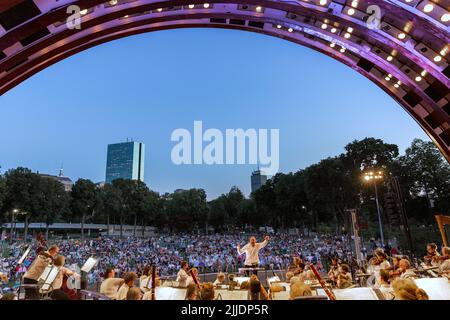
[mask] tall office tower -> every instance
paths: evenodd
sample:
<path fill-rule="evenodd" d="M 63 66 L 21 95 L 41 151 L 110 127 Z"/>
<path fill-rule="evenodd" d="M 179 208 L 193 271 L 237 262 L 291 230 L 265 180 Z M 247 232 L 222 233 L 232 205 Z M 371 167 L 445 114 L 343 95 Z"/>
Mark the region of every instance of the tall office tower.
<path fill-rule="evenodd" d="M 252 193 L 256 191 L 262 187 L 267 181 L 267 176 L 263 174 L 260 170 L 259 170 L 252 172 L 251 181 Z"/>
<path fill-rule="evenodd" d="M 112 144 L 108 145 L 106 177 L 106 183 L 111 183 L 112 181 L 120 178 L 125 179 L 137 180 L 144 181 L 144 165 L 145 145 L 142 143 L 132 141 L 123 143 Z"/>

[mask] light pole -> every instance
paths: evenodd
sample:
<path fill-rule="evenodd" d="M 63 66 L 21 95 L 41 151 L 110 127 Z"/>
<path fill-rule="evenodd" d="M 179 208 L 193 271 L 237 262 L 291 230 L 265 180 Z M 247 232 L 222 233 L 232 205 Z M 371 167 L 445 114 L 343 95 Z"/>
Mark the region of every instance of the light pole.
<path fill-rule="evenodd" d="M 384 248 L 385 243 L 382 223 L 381 212 L 378 195 L 377 180 L 382 180 L 383 178 L 383 172 L 381 171 L 369 171 L 364 174 L 364 180 L 369 183 L 373 181 L 374 185 L 376 201 L 377 210 L 379 226 L 380 234 L 382 245 Z"/>
<path fill-rule="evenodd" d="M 13 234 L 14 230 L 13 228 L 14 224 L 15 216 L 19 211 L 18 209 L 13 209 L 11 212 L 11 217 L 10 234 L 10 244 L 14 243 L 13 242 Z"/>

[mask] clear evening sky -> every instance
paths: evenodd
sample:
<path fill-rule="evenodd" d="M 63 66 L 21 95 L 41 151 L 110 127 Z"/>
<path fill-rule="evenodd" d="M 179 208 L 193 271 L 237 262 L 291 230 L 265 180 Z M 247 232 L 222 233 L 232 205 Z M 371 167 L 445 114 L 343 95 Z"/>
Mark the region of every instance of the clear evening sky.
<path fill-rule="evenodd" d="M 88 178 L 95 182 L 104 181 L 107 144 L 126 141 L 127 137 L 146 143 L 145 181 L 151 189 L 160 192 L 171 192 L 179 188 L 205 188 L 210 200 L 236 185 L 248 195 L 250 191 L 250 176 L 255 165 L 209 166 L 175 166 L 170 157 L 174 143 L 170 141 L 172 130 L 187 127 L 192 133 L 194 120 L 202 120 L 205 128 L 280 129 L 280 172 L 296 171 L 327 157 L 342 153 L 346 144 L 353 140 L 373 136 L 399 145 L 402 153 L 415 137 L 428 139 L 424 132 L 406 112 L 384 92 L 358 73 L 330 58 L 312 50 L 283 40 L 262 35 L 238 31 L 209 29 L 181 29 L 135 36 L 102 45 L 76 55 L 49 68 L 29 79 L 0 98 L 0 171 L 23 166 L 42 173 L 57 174 L 63 161 L 66 175 L 73 179 Z"/>

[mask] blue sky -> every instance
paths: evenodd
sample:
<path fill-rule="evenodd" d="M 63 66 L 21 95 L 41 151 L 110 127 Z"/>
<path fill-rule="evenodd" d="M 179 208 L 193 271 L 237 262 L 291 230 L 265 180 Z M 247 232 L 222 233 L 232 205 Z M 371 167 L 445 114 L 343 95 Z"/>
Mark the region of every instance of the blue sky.
<path fill-rule="evenodd" d="M 178 128 L 186 128 L 192 131 L 194 120 L 202 120 L 205 128 L 232 129 L 237 128 L 280 129 L 280 168 L 282 172 L 296 171 L 329 156 L 340 154 L 348 142 L 370 136 L 381 138 L 387 142 L 398 144 L 402 152 L 415 137 L 428 139 L 424 132 L 400 106 L 378 87 L 351 69 L 326 56 L 304 47 L 276 38 L 240 31 L 209 29 L 180 29 L 135 36 L 108 43 L 81 53 L 57 64 L 32 77 L 0 98 L 0 162 L 2 172 L 10 168 L 22 166 L 44 173 L 57 174 L 62 161 L 67 176 L 75 180 L 81 177 L 97 182 L 105 180 L 106 152 L 107 144 L 125 141 L 129 137 L 146 144 L 145 182 L 157 192 L 171 192 L 177 188 L 204 187 L 210 200 L 236 185 L 247 195 L 250 191 L 250 175 L 255 165 L 211 166 L 175 166 L 170 157 L 174 144 L 170 139 L 172 131 Z"/>

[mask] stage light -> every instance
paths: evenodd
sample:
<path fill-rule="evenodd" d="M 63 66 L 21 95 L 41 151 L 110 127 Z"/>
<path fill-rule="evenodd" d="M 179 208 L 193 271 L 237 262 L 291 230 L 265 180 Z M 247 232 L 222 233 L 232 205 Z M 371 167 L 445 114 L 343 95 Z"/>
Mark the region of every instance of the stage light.
<path fill-rule="evenodd" d="M 392 75 L 390 74 L 387 75 L 389 76 L 387 77 L 392 78 Z"/>
<path fill-rule="evenodd" d="M 351 34 L 349 33 L 345 33 L 344 38 L 348 39 L 349 38 L 351 37 Z"/>
<path fill-rule="evenodd" d="M 397 80 L 397 84 L 400 85 L 403 83 L 399 80 L 398 82 Z"/>
<path fill-rule="evenodd" d="M 278 24 L 277 27 L 279 29 L 283 28 L 282 27 L 282 26 Z"/>
<path fill-rule="evenodd" d="M 192 9 L 196 6 L 192 4 L 188 5 L 189 10 L 190 9 Z"/>
<path fill-rule="evenodd" d="M 158 8 L 157 10 L 158 12 L 162 12 L 164 10 L 162 8 Z"/>
<path fill-rule="evenodd" d="M 424 69 L 421 73 L 421 76 L 424 77 L 427 75 L 427 71 L 425 70 Z"/>
<path fill-rule="evenodd" d="M 442 61 L 442 57 L 440 55 L 436 55 L 433 60 L 436 62 L 441 62 Z"/>
<path fill-rule="evenodd" d="M 422 79 L 422 77 L 421 76 L 417 76 L 415 79 L 416 82 L 420 82 Z"/>
<path fill-rule="evenodd" d="M 262 7 L 261 6 L 257 6 L 256 9 L 257 12 L 261 12 L 262 11 Z"/>
<path fill-rule="evenodd" d="M 393 60 L 393 57 L 392 56 L 388 56 L 386 59 L 388 60 L 386 61 L 390 61 L 389 62 Z"/>
<path fill-rule="evenodd" d="M 330 47 L 333 48 L 335 47 L 335 43 L 331 42 L 333 43 L 330 43 Z"/>
<path fill-rule="evenodd" d="M 325 6 L 327 4 L 327 0 L 320 0 L 319 3 L 320 5 Z"/>
<path fill-rule="evenodd" d="M 206 3 L 202 6 L 205 8 L 209 8 L 210 4 L 208 3 Z"/>
<path fill-rule="evenodd" d="M 395 88 L 399 88 L 399 86 L 397 83 L 395 84 L 394 85 Z"/>
<path fill-rule="evenodd" d="M 293 32 L 293 30 L 294 29 L 290 28 L 289 27 L 288 32 Z"/>
<path fill-rule="evenodd" d="M 332 28 L 330 31 L 333 33 L 336 33 L 337 31 L 337 29 L 336 28 Z"/>
<path fill-rule="evenodd" d="M 111 3 L 109 4 L 113 6 L 116 5 L 118 2 L 118 0 L 112 0 L 108 2 Z"/>
<path fill-rule="evenodd" d="M 83 15 L 87 14 L 88 10 L 86 9 L 82 10 L 81 9 L 80 14 Z"/>
<path fill-rule="evenodd" d="M 409 3 L 413 1 L 414 0 L 404 0 L 408 3 Z"/>
<path fill-rule="evenodd" d="M 128 18 L 129 16 L 130 15 L 125 15 L 124 18 Z"/>
<path fill-rule="evenodd" d="M 423 11 L 427 13 L 431 13 L 429 12 L 433 11 L 434 7 L 434 5 L 430 3 L 426 5 L 425 4 Z"/>
<path fill-rule="evenodd" d="M 344 53 L 346 50 L 343 46 L 340 50 L 341 53 Z"/>
<path fill-rule="evenodd" d="M 387 81 L 390 81 L 391 78 L 387 76 L 388 77 L 385 77 L 386 82 Z"/>
<path fill-rule="evenodd" d="M 355 8 L 358 6 L 358 2 L 359 1 L 355 0 L 353 2 L 352 0 L 351 6 Z"/>
<path fill-rule="evenodd" d="M 450 14 L 448 13 L 446 13 L 442 15 L 440 19 L 441 21 L 445 23 L 450 21 Z"/>
<path fill-rule="evenodd" d="M 323 30 L 327 29 L 328 25 L 325 23 L 324 22 L 321 26 L 321 27 Z"/>
<path fill-rule="evenodd" d="M 351 8 L 347 11 L 348 15 L 352 16 L 355 12 L 355 9 Z"/>
<path fill-rule="evenodd" d="M 398 39 L 402 40 L 406 38 L 406 34 L 405 33 L 401 33 L 399 34 L 398 35 Z"/>
<path fill-rule="evenodd" d="M 353 32 L 353 28 L 352 27 L 348 27 L 347 30 L 350 34 L 351 33 Z"/>

